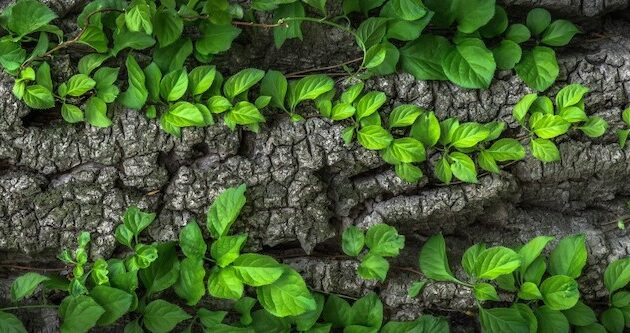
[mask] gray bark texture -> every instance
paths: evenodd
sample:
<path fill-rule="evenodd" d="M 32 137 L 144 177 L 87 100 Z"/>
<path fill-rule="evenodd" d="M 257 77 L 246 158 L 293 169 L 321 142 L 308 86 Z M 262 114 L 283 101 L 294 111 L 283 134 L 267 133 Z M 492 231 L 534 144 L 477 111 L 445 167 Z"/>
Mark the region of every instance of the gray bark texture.
<path fill-rule="evenodd" d="M 480 177 L 480 184 L 443 186 L 431 177 L 431 167 L 422 183 L 411 185 L 399 180 L 379 156 L 356 145 L 344 146 L 341 137 L 343 126 L 317 117 L 309 108 L 301 111 L 308 116 L 305 122 L 293 123 L 284 115 L 270 115 L 260 134 L 230 130 L 221 125 L 184 130 L 181 140 L 161 131 L 157 122 L 134 110 L 116 109 L 111 128 L 101 129 L 42 118 L 12 96 L 12 78 L 0 73 L 0 282 L 0 304 L 8 303 L 9 282 L 24 271 L 1 266 L 5 264 L 56 268 L 55 256 L 62 248 L 73 247 L 79 230 L 92 232 L 91 257 L 109 257 L 116 253 L 114 230 L 127 206 L 134 204 L 158 214 L 157 221 L 147 232 L 147 240 L 176 240 L 179 229 L 194 217 L 203 221 L 208 206 L 223 189 L 243 183 L 248 184 L 248 202 L 234 228 L 249 234 L 248 250 L 261 250 L 277 255 L 298 269 L 314 289 L 356 297 L 376 288 L 391 319 L 413 319 L 426 312 L 449 316 L 454 332 L 475 332 L 474 321 L 463 313 L 475 308 L 470 290 L 443 283 L 430 284 L 419 298 L 407 298 L 407 289 L 419 276 L 396 267 L 417 267 L 418 251 L 426 238 L 441 231 L 445 234 L 454 267 L 465 248 L 477 242 L 515 246 L 543 233 L 559 237 L 576 233 L 587 234 L 590 261 L 581 282 L 587 303 L 605 296 L 602 279 L 603 268 L 612 260 L 630 254 L 629 232 L 617 228 L 616 219 L 625 214 L 625 204 L 630 198 L 630 148 L 620 150 L 613 131 L 622 127 L 621 110 L 630 105 L 630 0 L 502 0 L 511 15 L 522 20 L 524 10 L 539 6 L 550 9 L 556 18 L 571 18 L 586 30 L 570 46 L 557 51 L 562 75 L 549 93 L 550 97 L 568 83 L 580 83 L 592 89 L 586 101 L 587 113 L 601 116 L 611 124 L 607 135 L 595 141 L 574 133 L 560 139 L 561 163 L 543 164 L 530 157 L 505 169 L 500 175 Z M 530 91 L 513 72 L 500 72 L 488 90 L 466 90 L 445 82 L 420 82 L 405 73 L 369 80 L 369 87 L 387 92 L 390 109 L 398 103 L 411 103 L 437 112 L 439 118 L 454 116 L 463 121 L 505 121 L 516 135 L 517 127 L 511 117 L 512 106 Z M 340 32 L 305 23 L 305 42 L 293 41 L 276 51 L 268 31 L 248 29 L 230 53 L 218 61 L 228 73 L 249 67 L 297 70 L 342 62 L 358 56 L 352 38 Z M 362 281 L 355 273 L 357 262 L 327 258 L 323 253 L 339 253 L 340 231 L 351 224 L 366 228 L 378 222 L 393 225 L 408 239 L 402 255 L 392 261 L 393 267 L 385 284 Z M 54 311 L 21 312 L 32 332 L 56 332 L 58 324 Z M 48 3 L 62 16 L 76 12 L 82 2 L 70 0 L 52 0 Z M 56 72 L 66 76 L 75 61 L 68 55 L 55 62 Z"/>

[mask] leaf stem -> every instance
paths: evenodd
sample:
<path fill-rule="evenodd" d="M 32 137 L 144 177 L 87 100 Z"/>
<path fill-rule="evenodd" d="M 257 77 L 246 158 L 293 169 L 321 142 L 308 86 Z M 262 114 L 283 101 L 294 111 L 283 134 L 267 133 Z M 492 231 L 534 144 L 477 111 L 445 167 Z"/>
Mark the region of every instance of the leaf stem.
<path fill-rule="evenodd" d="M 42 304 L 38 305 L 27 305 L 10 307 L 0 308 L 0 311 L 16 310 L 25 309 L 47 308 L 57 308 L 60 306 L 56 305 L 51 305 Z"/>
<path fill-rule="evenodd" d="M 323 67 L 314 68 L 290 73 L 285 75 L 288 78 L 294 77 L 296 76 L 313 72 L 319 72 L 327 70 L 335 69 L 341 67 L 358 62 L 362 61 L 364 57 L 360 57 L 360 58 L 353 59 L 345 62 L 334 65 Z"/>
<path fill-rule="evenodd" d="M 299 21 L 303 21 L 317 23 L 330 26 L 347 32 L 354 36 L 358 44 L 361 39 L 357 33 L 352 29 L 348 27 L 326 20 L 313 18 L 309 17 L 286 17 L 288 18 L 283 18 L 278 21 L 278 24 L 282 24 L 286 22 Z M 364 54 L 366 51 L 364 46 L 360 45 L 358 46 L 363 50 Z"/>

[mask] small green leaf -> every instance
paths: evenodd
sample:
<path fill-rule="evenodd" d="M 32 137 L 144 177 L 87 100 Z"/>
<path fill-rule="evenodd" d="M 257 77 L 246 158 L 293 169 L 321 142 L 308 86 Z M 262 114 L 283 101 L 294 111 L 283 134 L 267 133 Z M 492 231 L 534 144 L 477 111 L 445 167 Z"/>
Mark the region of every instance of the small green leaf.
<path fill-rule="evenodd" d="M 90 295 L 105 311 L 102 316 L 98 319 L 97 324 L 103 326 L 112 324 L 122 317 L 126 313 L 130 310 L 134 299 L 132 295 L 122 290 L 102 285 L 94 287 L 90 292 Z"/>
<path fill-rule="evenodd" d="M 11 31 L 16 33 L 20 37 L 24 36 L 41 28 L 57 17 L 55 13 L 44 4 L 35 0 L 25 0 L 14 3 L 14 5 L 10 7 L 10 13 L 5 17 L 6 21 L 2 23 Z"/>
<path fill-rule="evenodd" d="M 519 310 L 512 308 L 492 308 L 490 309 L 480 309 L 480 320 L 483 331 L 487 333 L 502 333 L 506 332 L 517 333 L 530 333 L 528 321 L 520 314 Z"/>
<path fill-rule="evenodd" d="M 0 331 L 10 333 L 28 333 L 26 329 L 19 318 L 9 313 L 0 311 Z"/>
<path fill-rule="evenodd" d="M 546 139 L 538 138 L 531 141 L 531 150 L 534 157 L 544 162 L 552 162 L 561 160 L 560 153 L 556 145 L 551 141 Z"/>
<path fill-rule="evenodd" d="M 228 119 L 235 124 L 240 125 L 246 125 L 257 124 L 265 121 L 264 117 L 258 108 L 253 104 L 249 102 L 243 101 L 239 102 L 226 114 L 225 119 Z"/>
<path fill-rule="evenodd" d="M 480 142 L 485 140 L 489 135 L 489 131 L 478 123 L 465 123 L 458 127 L 454 132 L 452 136 L 451 144 L 456 148 L 462 149 L 463 148 L 470 148 L 475 146 Z"/>
<path fill-rule="evenodd" d="M 186 257 L 191 258 L 203 258 L 205 255 L 207 249 L 207 245 L 204 239 L 200 228 L 196 221 L 192 220 L 183 228 L 181 230 L 179 234 L 179 246 Z"/>
<path fill-rule="evenodd" d="M 239 29 L 230 24 L 221 24 L 205 23 L 200 26 L 201 38 L 197 39 L 195 43 L 195 47 L 196 51 L 203 55 L 211 55 L 220 53 L 230 49 L 234 40 L 240 35 L 242 29 Z"/>
<path fill-rule="evenodd" d="M 232 224 L 234 223 L 246 201 L 244 194 L 246 190 L 246 186 L 244 184 L 236 188 L 229 188 L 222 192 L 214 201 L 208 211 L 207 218 L 207 225 L 211 235 L 216 239 L 227 234 Z"/>
<path fill-rule="evenodd" d="M 561 117 L 562 116 L 545 114 L 543 115 L 532 125 L 534 133 L 541 138 L 546 139 L 551 139 L 566 133 L 572 125 Z"/>
<path fill-rule="evenodd" d="M 59 314 L 63 321 L 60 330 L 63 333 L 82 333 L 87 332 L 96 325 L 100 317 L 105 313 L 105 309 L 98 304 L 90 297 L 83 295 L 77 296 L 67 296 L 62 302 L 59 309 Z"/>
<path fill-rule="evenodd" d="M 498 69 L 503 70 L 510 70 L 514 68 L 517 63 L 519 63 L 522 57 L 522 48 L 515 42 L 507 39 L 500 42 L 499 47 L 497 47 L 492 50 Z"/>
<path fill-rule="evenodd" d="M 531 10 L 528 14 L 527 19 L 527 25 L 529 29 L 533 35 L 538 35 L 545 31 L 551 22 L 551 15 L 546 9 L 540 8 L 536 8 Z"/>
<path fill-rule="evenodd" d="M 427 277 L 439 281 L 446 281 L 458 283 L 459 281 L 454 276 L 449 266 L 446 254 L 446 248 L 444 239 L 442 235 L 438 234 L 428 239 L 423 246 L 420 253 L 419 263 L 421 271 Z"/>
<path fill-rule="evenodd" d="M 258 82 L 264 78 L 265 72 L 261 70 L 250 68 L 242 70 L 241 71 L 227 79 L 224 84 L 223 90 L 225 95 L 229 100 L 233 100 L 237 96 L 247 91 Z"/>
<path fill-rule="evenodd" d="M 557 20 L 552 23 L 549 26 L 545 31 L 542 37 L 542 43 L 548 45 L 558 47 L 567 45 L 576 34 L 580 32 L 580 31 L 574 24 L 569 21 L 565 20 Z"/>
<path fill-rule="evenodd" d="M 347 326 L 351 325 L 352 317 L 352 311 L 351 307 L 348 302 L 336 295 L 331 294 L 326 301 L 324 308 L 322 312 L 322 317 L 325 322 L 331 323 L 333 327 L 338 328 L 343 328 Z"/>
<path fill-rule="evenodd" d="M 214 80 L 216 74 L 216 70 L 214 66 L 200 66 L 193 69 L 188 75 L 188 85 L 190 89 L 192 95 L 195 96 L 202 94 L 209 90 Z"/>
<path fill-rule="evenodd" d="M 539 290 L 537 285 L 531 282 L 524 282 L 521 286 L 521 287 L 518 293 L 518 297 L 525 300 L 537 300 L 542 299 L 542 295 Z"/>
<path fill-rule="evenodd" d="M 55 101 L 51 91 L 44 87 L 40 85 L 32 85 L 27 87 L 26 87 L 23 98 L 24 102 L 30 107 L 34 109 L 48 109 L 54 107 Z"/>
<path fill-rule="evenodd" d="M 365 242 L 371 253 L 386 257 L 393 257 L 398 255 L 400 250 L 404 247 L 405 237 L 399 234 L 395 228 L 385 224 L 378 224 L 369 228 L 366 234 L 366 238 Z"/>
<path fill-rule="evenodd" d="M 119 102 L 128 108 L 137 109 L 137 110 L 141 109 L 144 105 L 148 96 L 148 92 L 145 85 L 145 77 L 144 73 L 132 55 L 129 55 L 126 60 L 126 64 L 129 86 L 127 90 L 119 96 Z"/>
<path fill-rule="evenodd" d="M 610 294 L 611 294 L 620 289 L 625 287 L 630 281 L 630 258 L 623 258 L 615 261 L 608 265 L 604 273 L 604 283 Z"/>
<path fill-rule="evenodd" d="M 359 255 L 363 248 L 365 243 L 365 236 L 362 230 L 355 226 L 350 226 L 343 231 L 342 238 L 342 249 L 345 254 L 351 256 L 355 257 Z"/>
<path fill-rule="evenodd" d="M 473 290 L 476 299 L 481 302 L 490 300 L 493 301 L 501 301 L 497 293 L 495 288 L 491 285 L 487 283 L 476 283 Z"/>
<path fill-rule="evenodd" d="M 288 85 L 287 80 L 282 73 L 277 71 L 269 70 L 262 79 L 260 93 L 266 96 L 271 96 L 271 100 L 270 105 L 281 109 L 285 110 L 284 102 L 287 93 Z"/>
<path fill-rule="evenodd" d="M 440 125 L 438 120 L 433 111 L 420 115 L 414 123 L 411 129 L 410 135 L 415 138 L 419 140 L 427 147 L 433 147 L 438 141 L 440 137 L 441 131 Z"/>
<path fill-rule="evenodd" d="M 478 255 L 475 261 L 474 275 L 481 279 L 488 279 L 492 280 L 502 275 L 511 273 L 520 267 L 521 263 L 520 258 L 517 253 L 510 249 L 501 246 L 497 246 L 485 250 Z"/>
<path fill-rule="evenodd" d="M 427 282 L 425 281 L 415 281 L 410 287 L 408 291 L 408 296 L 412 298 L 417 297 L 423 290 L 426 285 Z"/>
<path fill-rule="evenodd" d="M 557 310 L 566 310 L 575 306 L 579 299 L 580 295 L 577 282 L 571 277 L 563 275 L 555 275 L 548 278 L 542 282 L 540 289 L 544 302 L 550 309 Z"/>
<path fill-rule="evenodd" d="M 581 126 L 579 128 L 584 134 L 592 138 L 596 138 L 601 136 L 607 131 L 608 127 L 608 123 L 602 118 L 598 116 L 593 116 L 595 117 L 591 117 Z"/>
<path fill-rule="evenodd" d="M 569 322 L 562 312 L 553 309 L 548 306 L 543 306 L 534 310 L 538 323 L 538 332 L 544 333 L 563 332 L 569 332 L 570 328 Z"/>
<path fill-rule="evenodd" d="M 154 32 L 160 47 L 165 47 L 175 42 L 181 37 L 183 30 L 183 19 L 178 16 L 177 12 L 172 9 L 161 9 L 156 12 L 153 18 L 154 25 L 153 23 Z"/>
<path fill-rule="evenodd" d="M 467 249 L 462 256 L 461 263 L 464 270 L 468 275 L 474 275 L 475 264 L 478 257 L 486 248 L 486 244 L 480 243 L 472 246 Z"/>
<path fill-rule="evenodd" d="M 186 92 L 188 88 L 189 81 L 187 72 L 185 68 L 178 70 L 174 71 L 167 74 L 162 78 L 160 85 L 160 96 L 166 101 L 176 101 L 183 97 Z"/>
<path fill-rule="evenodd" d="M 221 269 L 217 267 L 213 268 L 208 279 L 208 293 L 214 297 L 226 299 L 238 299 L 242 297 L 244 291 L 244 287 L 243 283 L 236 274 L 234 267 L 229 266 Z"/>
<path fill-rule="evenodd" d="M 242 235 L 228 236 L 222 236 L 211 245 L 211 256 L 215 259 L 218 266 L 221 267 L 225 267 L 233 262 L 239 257 L 241 249 L 244 246 L 247 239 L 247 235 L 241 234 Z"/>
<path fill-rule="evenodd" d="M 134 235 L 138 235 L 146 228 L 155 220 L 156 214 L 154 213 L 147 213 L 142 211 L 137 207 L 131 205 L 126 211 L 123 217 L 123 221 L 124 225 L 128 227 L 130 231 L 132 231 Z"/>
<path fill-rule="evenodd" d="M 11 300 L 14 302 L 18 302 L 25 298 L 30 297 L 35 291 L 40 284 L 45 281 L 49 280 L 49 278 L 45 276 L 36 273 L 30 272 L 15 279 L 11 285 Z"/>
<path fill-rule="evenodd" d="M 389 117 L 389 127 L 392 128 L 403 127 L 407 127 L 413 125 L 417 118 L 421 116 L 422 112 L 422 109 L 414 105 L 405 105 L 400 105 L 393 109 Z"/>
<path fill-rule="evenodd" d="M 466 39 L 457 45 L 443 58 L 442 65 L 445 73 L 449 80 L 464 88 L 489 88 L 491 82 L 494 76 L 496 65 L 492 52 L 488 50 L 482 41 L 478 39 Z"/>
<path fill-rule="evenodd" d="M 624 333 L 624 320 L 625 322 L 624 316 L 621 310 L 616 308 L 609 308 L 601 314 L 601 322 L 608 332 L 613 333 Z"/>
<path fill-rule="evenodd" d="M 290 106 L 292 110 L 301 102 L 307 100 L 313 100 L 334 88 L 334 81 L 326 75 L 311 75 L 298 80 L 297 83 L 290 90 Z"/>
<path fill-rule="evenodd" d="M 183 321 L 191 318 L 191 316 L 184 311 L 178 306 L 163 300 L 158 299 L 148 304 L 145 309 L 143 315 L 143 322 L 145 327 L 152 333 L 166 333 L 172 331 L 176 325 Z"/>
<path fill-rule="evenodd" d="M 248 285 L 256 287 L 270 284 L 277 280 L 283 273 L 285 269 L 274 259 L 269 256 L 253 253 L 248 253 L 240 256 L 234 260 L 232 266 L 239 279 Z"/>
<path fill-rule="evenodd" d="M 363 65 L 362 66 L 368 69 L 377 67 L 382 64 L 386 57 L 387 52 L 383 44 L 378 44 L 373 46 L 367 51 L 363 61 Z"/>
<path fill-rule="evenodd" d="M 66 122 L 71 123 L 75 123 L 80 122 L 84 120 L 84 115 L 82 110 L 78 107 L 74 105 L 64 103 L 62 106 L 61 111 L 62 116 Z"/>
<path fill-rule="evenodd" d="M 525 150 L 521 143 L 515 139 L 505 138 L 497 141 L 485 151 L 491 155 L 493 159 L 500 162 L 522 160 L 525 156 Z"/>
<path fill-rule="evenodd" d="M 316 309 L 317 305 L 300 274 L 291 269 L 286 268 L 280 278 L 279 278 L 271 284 L 262 286 L 256 289 L 258 300 L 263 307 L 273 315 L 277 317 L 296 316 Z"/>
<path fill-rule="evenodd" d="M 398 161 L 404 163 L 423 162 L 426 158 L 426 154 L 425 149 L 421 142 L 413 138 L 408 137 L 404 138 L 396 139 L 392 142 L 390 147 L 391 153 Z"/>
<path fill-rule="evenodd" d="M 458 3 L 457 8 L 458 31 L 465 33 L 472 33 L 487 24 L 495 16 L 495 1 L 491 0 L 471 0 Z"/>
<path fill-rule="evenodd" d="M 529 29 L 525 25 L 521 24 L 513 24 L 508 27 L 505 35 L 506 39 L 510 40 L 519 44 L 525 42 L 531 38 L 531 33 Z"/>
<path fill-rule="evenodd" d="M 570 106 L 573 106 L 579 103 L 589 91 L 590 89 L 580 84 L 572 84 L 567 86 L 560 90 L 556 96 L 556 103 L 557 107 L 561 110 Z"/>
<path fill-rule="evenodd" d="M 418 167 L 410 163 L 400 163 L 395 166 L 395 171 L 398 177 L 410 183 L 417 183 L 423 176 L 422 170 Z"/>
<path fill-rule="evenodd" d="M 180 262 L 179 277 L 177 281 L 172 287 L 178 296 L 186 300 L 188 305 L 193 306 L 197 304 L 205 294 L 204 278 L 206 273 L 203 263 L 203 258 L 186 258 Z"/>
<path fill-rule="evenodd" d="M 596 316 L 593 310 L 582 302 L 578 301 L 575 306 L 569 309 L 561 311 L 565 316 L 571 325 L 578 326 L 588 326 L 597 322 Z"/>
<path fill-rule="evenodd" d="M 93 126 L 102 128 L 111 126 L 112 124 L 111 120 L 107 116 L 107 106 L 105 102 L 99 97 L 93 96 L 86 102 L 85 107 L 85 118 L 88 123 Z"/>
<path fill-rule="evenodd" d="M 530 87 L 539 91 L 543 91 L 550 87 L 555 81 L 559 74 L 559 67 L 555 53 L 551 48 L 540 46 L 536 46 L 530 52 L 525 52 L 522 59 L 515 67 L 516 72 L 521 79 Z"/>
<path fill-rule="evenodd" d="M 453 162 L 450 166 L 452 173 L 456 178 L 462 181 L 470 183 L 477 183 L 477 173 L 474 161 L 467 155 L 459 152 L 454 152 L 448 155 Z"/>
<path fill-rule="evenodd" d="M 445 38 L 441 36 L 422 35 L 417 39 L 408 43 L 400 50 L 401 62 L 401 66 L 403 70 L 413 75 L 418 80 L 448 80 L 443 68 L 442 61 L 450 52 L 452 48 L 450 42 Z"/>
<path fill-rule="evenodd" d="M 229 100 L 222 96 L 213 96 L 209 98 L 208 103 L 208 107 L 210 111 L 211 112 L 216 114 L 221 113 L 222 113 L 232 108 L 232 105 Z"/>
<path fill-rule="evenodd" d="M 451 165 L 447 160 L 446 156 L 443 156 L 438 162 L 435 167 L 434 173 L 437 178 L 441 181 L 446 184 L 448 184 L 451 182 L 453 174 L 452 172 Z"/>
<path fill-rule="evenodd" d="M 380 126 L 376 125 L 371 125 L 361 128 L 358 132 L 357 137 L 360 144 L 367 149 L 372 150 L 380 150 L 386 148 L 393 140 L 392 135 L 385 129 Z"/>
<path fill-rule="evenodd" d="M 551 253 L 549 259 L 549 272 L 554 275 L 565 275 L 573 278 L 577 278 L 581 275 L 583 267 L 586 265 L 587 259 L 587 252 L 585 238 L 583 234 L 563 238 Z"/>
<path fill-rule="evenodd" d="M 388 19 L 384 18 L 376 17 L 369 17 L 360 24 L 357 30 L 357 42 L 362 49 L 366 50 L 370 48 L 374 45 L 378 44 L 382 41 L 385 36 L 387 27 L 387 23 Z"/>
<path fill-rule="evenodd" d="M 368 253 L 362 260 L 358 268 L 358 272 L 360 277 L 367 280 L 380 280 L 381 282 L 385 281 L 389 267 L 388 261 L 381 256 L 372 253 Z"/>

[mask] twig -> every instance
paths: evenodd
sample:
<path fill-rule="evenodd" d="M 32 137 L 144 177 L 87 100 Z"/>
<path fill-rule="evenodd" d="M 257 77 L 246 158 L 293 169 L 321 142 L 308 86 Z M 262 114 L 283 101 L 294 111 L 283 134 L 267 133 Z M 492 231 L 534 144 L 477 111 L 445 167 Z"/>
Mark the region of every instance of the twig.
<path fill-rule="evenodd" d="M 56 272 L 63 271 L 67 269 L 66 267 L 62 268 L 40 268 L 24 266 L 16 265 L 12 265 L 0 264 L 0 267 L 7 268 L 17 269 L 22 270 L 33 270 L 42 271 L 47 272 L 45 271 Z"/>
<path fill-rule="evenodd" d="M 315 72 L 320 72 L 322 71 L 334 69 L 358 62 L 363 61 L 363 57 L 353 59 L 345 62 L 334 65 L 322 67 L 308 69 L 290 73 L 286 75 L 287 78 L 294 77 L 298 75 Z"/>

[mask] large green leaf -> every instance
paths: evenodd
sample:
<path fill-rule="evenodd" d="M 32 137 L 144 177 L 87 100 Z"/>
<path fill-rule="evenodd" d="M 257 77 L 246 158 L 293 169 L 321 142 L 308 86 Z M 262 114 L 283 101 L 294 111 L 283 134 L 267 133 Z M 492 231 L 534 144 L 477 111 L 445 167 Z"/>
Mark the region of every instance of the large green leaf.
<path fill-rule="evenodd" d="M 438 234 L 428 239 L 423 246 L 420 253 L 419 262 L 420 268 L 422 272 L 426 277 L 439 281 L 459 282 L 452 273 L 448 263 L 448 259 L 446 255 L 446 248 L 444 239 L 442 235 Z"/>
<path fill-rule="evenodd" d="M 230 226 L 234 223 L 246 201 L 244 194 L 247 186 L 243 184 L 238 187 L 227 189 L 218 196 L 208 210 L 207 219 L 207 225 L 211 235 L 215 238 L 225 235 L 229 232 Z"/>
<path fill-rule="evenodd" d="M 442 61 L 451 50 L 450 42 L 445 38 L 441 36 L 423 35 L 419 38 L 406 44 L 400 51 L 402 69 L 411 74 L 418 80 L 448 80 L 443 68 Z"/>
<path fill-rule="evenodd" d="M 23 0 L 21 1 L 17 1 L 15 4 L 5 11 L 6 23 L 7 28 L 21 37 L 35 31 L 44 26 L 57 17 L 55 13 L 44 4 L 35 0 Z"/>
<path fill-rule="evenodd" d="M 550 87 L 555 81 L 559 74 L 559 68 L 555 53 L 551 48 L 541 46 L 537 46 L 523 55 L 521 62 L 516 65 L 515 68 L 518 75 L 528 86 L 539 91 L 543 91 Z"/>
<path fill-rule="evenodd" d="M 478 255 L 475 261 L 475 267 L 474 272 L 476 277 L 483 279 L 494 279 L 502 275 L 511 273 L 520 267 L 521 263 L 519 255 L 509 248 L 497 246 L 485 250 Z"/>
<path fill-rule="evenodd" d="M 233 100 L 237 96 L 247 91 L 258 82 L 264 78 L 265 72 L 258 69 L 248 68 L 241 71 L 227 79 L 224 84 L 223 90 L 225 95 L 228 99 Z"/>
<path fill-rule="evenodd" d="M 516 333 L 530 333 L 528 321 L 523 317 L 517 309 L 511 308 L 493 308 L 491 309 L 480 309 L 480 320 L 482 328 L 485 333 L 503 333 L 507 332 Z"/>
<path fill-rule="evenodd" d="M 442 63 L 443 69 L 448 79 L 460 86 L 467 88 L 489 88 L 491 82 L 494 76 L 496 65 L 492 52 L 486 48 L 485 44 L 481 40 L 472 38 L 466 39 L 457 45 L 443 58 Z"/>
<path fill-rule="evenodd" d="M 116 288 L 101 285 L 95 287 L 90 291 L 90 295 L 105 311 L 97 321 L 97 325 L 109 325 L 115 322 L 131 309 L 131 307 L 134 300 L 134 296 L 127 292 Z"/>
<path fill-rule="evenodd" d="M 386 148 L 393 140 L 392 135 L 385 129 L 380 126 L 376 125 L 370 125 L 360 129 L 357 136 L 358 140 L 361 145 L 367 149 L 372 150 L 380 150 Z"/>
<path fill-rule="evenodd" d="M 148 304 L 145 309 L 143 315 L 143 322 L 145 327 L 152 333 L 166 333 L 172 331 L 176 325 L 185 320 L 186 320 L 192 317 L 178 306 L 163 300 L 158 299 Z"/>
<path fill-rule="evenodd" d="M 43 282 L 49 280 L 49 278 L 45 276 L 33 272 L 29 272 L 15 279 L 11 285 L 11 299 L 13 302 L 17 302 L 27 297 L 30 297 L 36 290 L 39 285 Z"/>
<path fill-rule="evenodd" d="M 563 275 L 554 275 L 543 281 L 540 287 L 540 291 L 543 297 L 544 302 L 550 309 L 557 310 L 567 310 L 576 305 L 579 299 L 580 295 L 577 282 L 571 277 Z"/>
<path fill-rule="evenodd" d="M 28 333 L 19 318 L 9 313 L 0 311 L 0 331 L 8 333 Z"/>
<path fill-rule="evenodd" d="M 573 278 L 577 278 L 581 275 L 583 267 L 586 265 L 587 259 L 587 253 L 585 237 L 583 234 L 580 234 L 563 238 L 551 253 L 549 259 L 549 272 L 554 275 L 565 275 Z"/>
<path fill-rule="evenodd" d="M 232 265 L 237 275 L 244 283 L 256 287 L 270 284 L 279 279 L 285 270 L 276 260 L 269 256 L 253 253 L 248 253 L 240 256 L 234 261 Z"/>
<path fill-rule="evenodd" d="M 96 325 L 99 318 L 105 313 L 105 309 L 98 304 L 90 297 L 83 295 L 76 296 L 67 296 L 62 302 L 59 309 L 60 316 L 62 319 L 62 324 L 60 330 L 63 333 L 83 333 L 87 332 Z"/>
<path fill-rule="evenodd" d="M 275 316 L 279 317 L 294 316 L 302 314 L 308 311 L 316 310 L 317 305 L 315 300 L 310 293 L 304 281 L 300 275 L 292 269 L 286 268 L 282 276 L 271 284 L 262 286 L 257 288 L 257 297 L 261 305 L 268 311 Z"/>
<path fill-rule="evenodd" d="M 188 305 L 193 306 L 197 304 L 205 294 L 204 278 L 206 273 L 203 263 L 203 258 L 185 258 L 180 262 L 179 277 L 173 288 L 177 295 L 186 300 Z"/>
<path fill-rule="evenodd" d="M 458 14 L 457 18 L 459 31 L 465 33 L 473 33 L 488 23 L 494 17 L 495 11 L 495 0 L 467 0 L 458 2 Z"/>

